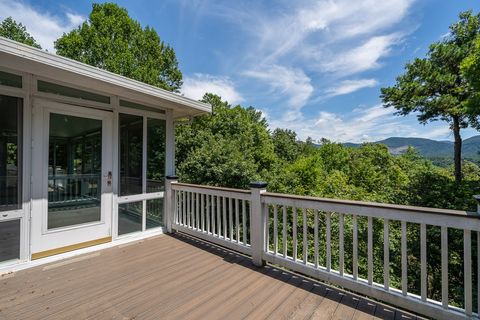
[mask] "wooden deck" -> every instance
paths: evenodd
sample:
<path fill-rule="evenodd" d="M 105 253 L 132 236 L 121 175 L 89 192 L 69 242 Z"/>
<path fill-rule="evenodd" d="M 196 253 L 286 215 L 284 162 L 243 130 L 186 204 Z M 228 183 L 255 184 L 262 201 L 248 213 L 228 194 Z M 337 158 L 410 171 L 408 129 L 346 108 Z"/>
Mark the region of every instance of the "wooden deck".
<path fill-rule="evenodd" d="M 262 268 L 253 267 L 249 258 L 182 235 L 178 234 L 174 236 L 164 235 L 29 269 L 0 278 L 0 319 L 245 319 L 416 319 L 416 317 L 288 272 L 269 266 Z"/>

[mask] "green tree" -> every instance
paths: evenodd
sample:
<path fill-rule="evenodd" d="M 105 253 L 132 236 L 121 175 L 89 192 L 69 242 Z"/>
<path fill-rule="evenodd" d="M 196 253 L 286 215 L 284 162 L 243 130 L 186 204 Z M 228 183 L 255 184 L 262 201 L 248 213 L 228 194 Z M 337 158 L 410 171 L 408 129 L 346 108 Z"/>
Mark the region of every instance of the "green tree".
<path fill-rule="evenodd" d="M 449 35 L 444 39 L 431 45 L 425 58 L 418 58 L 406 64 L 405 73 L 397 78 L 394 86 L 381 89 L 381 97 L 386 107 L 393 107 L 398 110 L 397 114 L 406 115 L 415 112 L 420 123 L 426 124 L 431 121 L 441 120 L 448 122 L 454 136 L 454 152 L 455 178 L 457 182 L 461 181 L 461 157 L 462 141 L 460 130 L 471 125 L 478 128 L 478 122 L 475 116 L 468 112 L 467 107 L 473 96 L 468 84 L 460 69 L 461 64 L 471 51 L 476 37 L 480 32 L 480 15 L 474 15 L 470 12 L 462 12 L 459 17 L 459 21 L 451 26 Z"/>
<path fill-rule="evenodd" d="M 76 29 L 60 37 L 55 43 L 57 54 L 110 71 L 142 82 L 168 90 L 178 92 L 182 84 L 182 76 L 174 50 L 163 42 L 155 30 L 149 26 L 142 28 L 140 24 L 129 16 L 127 10 L 112 3 L 104 3 L 100 4 L 93 4 L 89 19 Z"/>
<path fill-rule="evenodd" d="M 0 25 L 0 36 L 19 42 L 29 45 L 36 48 L 41 49 L 41 47 L 31 35 L 27 31 L 25 26 L 20 23 L 18 23 L 10 17 L 8 17 L 2 21 Z"/>
<path fill-rule="evenodd" d="M 176 130 L 176 158 L 179 175 L 183 181 L 194 183 L 239 188 L 248 188 L 249 183 L 253 180 L 264 178 L 272 171 L 276 160 L 273 143 L 268 131 L 267 124 L 261 113 L 250 107 L 246 108 L 239 106 L 233 107 L 216 95 L 210 94 L 205 94 L 203 101 L 212 105 L 213 113 L 194 118 L 191 124 L 177 125 Z"/>
<path fill-rule="evenodd" d="M 473 97 L 468 105 L 468 109 L 472 115 L 476 115 L 480 114 L 480 35 L 475 40 L 473 48 L 468 56 L 462 61 L 461 68 L 463 74 L 469 83 L 470 87 L 472 91 Z"/>
<path fill-rule="evenodd" d="M 278 158 L 282 159 L 286 161 L 290 162 L 296 159 L 301 151 L 298 143 L 297 142 L 297 137 L 295 132 L 291 130 L 287 129 L 282 129 L 276 128 L 272 134 L 272 138 L 274 146 L 274 150 Z"/>

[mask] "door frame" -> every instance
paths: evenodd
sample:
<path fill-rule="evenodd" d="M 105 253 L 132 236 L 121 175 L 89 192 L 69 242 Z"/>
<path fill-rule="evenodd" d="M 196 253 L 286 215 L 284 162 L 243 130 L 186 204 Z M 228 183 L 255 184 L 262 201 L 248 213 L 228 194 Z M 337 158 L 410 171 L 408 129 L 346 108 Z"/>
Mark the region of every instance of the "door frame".
<path fill-rule="evenodd" d="M 31 204 L 30 202 L 31 196 L 30 192 L 31 178 L 31 98 L 28 92 L 32 82 L 32 76 L 28 74 L 4 67 L 0 67 L 0 71 L 11 73 L 22 77 L 22 88 L 0 85 L 0 95 L 15 97 L 23 99 L 22 118 L 22 161 L 18 164 L 22 173 L 21 182 L 22 204 L 20 209 L 8 211 L 0 212 L 0 222 L 5 221 L 20 220 L 20 246 L 19 259 L 0 262 L 0 267 L 21 263 L 29 260 L 30 254 L 30 212 Z"/>
<path fill-rule="evenodd" d="M 62 248 L 73 247 L 78 248 L 79 244 L 92 242 L 100 239 L 107 240 L 112 237 L 113 185 L 116 179 L 114 174 L 112 183 L 108 185 L 104 177 L 109 170 L 113 173 L 113 144 L 115 137 L 113 127 L 114 117 L 111 111 L 100 110 L 89 107 L 58 102 L 39 98 L 35 98 L 33 102 L 33 120 L 32 125 L 33 131 L 32 174 L 32 204 L 31 237 L 30 243 L 32 259 L 37 254 Z M 102 120 L 102 148 L 101 219 L 98 221 L 63 227 L 48 230 L 48 183 L 49 129 L 50 113 L 56 113 L 80 117 Z"/>

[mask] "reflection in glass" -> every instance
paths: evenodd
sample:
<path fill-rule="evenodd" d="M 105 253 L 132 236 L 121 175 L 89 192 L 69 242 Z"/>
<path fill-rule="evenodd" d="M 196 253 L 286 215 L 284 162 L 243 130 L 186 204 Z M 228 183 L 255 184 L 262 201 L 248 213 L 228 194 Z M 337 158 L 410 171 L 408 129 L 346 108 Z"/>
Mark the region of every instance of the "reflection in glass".
<path fill-rule="evenodd" d="M 18 88 L 22 88 L 22 76 L 14 74 L 1 71 L 0 72 L 0 85 L 9 86 Z"/>
<path fill-rule="evenodd" d="M 101 176 L 102 136 L 102 121 L 93 119 L 50 113 L 48 179 L 48 225 L 49 229 L 97 221 L 101 220 Z"/>
<path fill-rule="evenodd" d="M 110 102 L 110 97 L 108 96 L 101 95 L 94 93 L 73 88 L 49 82 L 38 80 L 37 84 L 38 86 L 38 91 L 43 92 L 75 98 L 82 99 L 104 103 L 109 104 Z"/>
<path fill-rule="evenodd" d="M 120 196 L 130 195 L 142 193 L 142 163 L 143 159 L 142 155 L 143 145 L 143 117 L 139 116 L 124 114 L 119 114 L 120 136 Z"/>
<path fill-rule="evenodd" d="M 160 199 L 148 200 L 146 202 L 147 206 L 146 211 L 146 229 L 148 229 L 156 227 L 163 226 L 163 219 L 164 203 L 163 198 L 158 198 Z"/>
<path fill-rule="evenodd" d="M 121 235 L 138 231 L 142 231 L 143 202 L 139 202 L 127 203 L 123 204 L 119 204 L 118 211 L 118 235 Z"/>
<path fill-rule="evenodd" d="M 165 120 L 157 119 L 151 119 L 149 118 L 147 122 L 147 192 L 156 192 L 164 190 L 165 162 L 165 152 L 166 130 Z"/>
<path fill-rule="evenodd" d="M 0 187 L 0 211 L 15 210 L 21 208 L 22 200 L 21 176 L 22 152 L 22 112 L 23 100 L 20 98 L 0 95 Z"/>
<path fill-rule="evenodd" d="M 18 259 L 20 258 L 20 219 L 15 220 L 0 222 L 0 262 L 9 260 Z"/>

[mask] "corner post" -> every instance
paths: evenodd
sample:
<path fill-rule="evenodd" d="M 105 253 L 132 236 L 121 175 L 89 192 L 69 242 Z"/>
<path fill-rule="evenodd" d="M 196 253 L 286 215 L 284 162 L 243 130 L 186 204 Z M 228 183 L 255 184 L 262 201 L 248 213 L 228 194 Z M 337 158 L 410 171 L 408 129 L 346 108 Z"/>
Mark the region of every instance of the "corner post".
<path fill-rule="evenodd" d="M 172 233 L 173 231 L 172 227 L 174 219 L 176 207 L 175 209 L 175 193 L 172 187 L 172 183 L 178 182 L 178 177 L 174 175 L 170 175 L 165 177 L 165 211 L 164 220 L 166 228 L 168 233 Z"/>
<path fill-rule="evenodd" d="M 265 242 L 265 221 L 263 207 L 261 200 L 261 194 L 266 192 L 267 183 L 263 182 L 254 182 L 250 184 L 251 192 L 251 238 L 252 260 L 254 265 L 260 267 L 265 265 L 265 261 L 263 258 L 263 253 Z"/>

